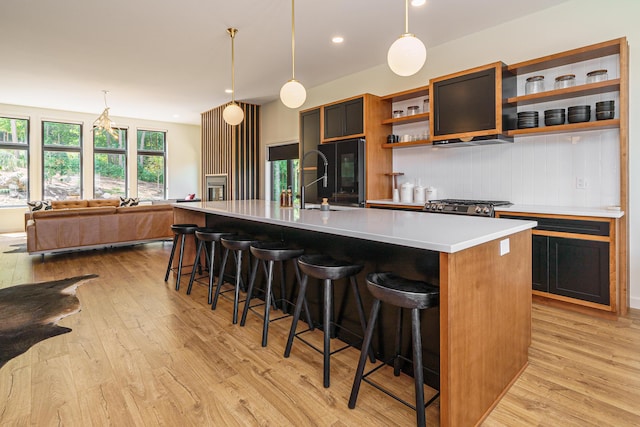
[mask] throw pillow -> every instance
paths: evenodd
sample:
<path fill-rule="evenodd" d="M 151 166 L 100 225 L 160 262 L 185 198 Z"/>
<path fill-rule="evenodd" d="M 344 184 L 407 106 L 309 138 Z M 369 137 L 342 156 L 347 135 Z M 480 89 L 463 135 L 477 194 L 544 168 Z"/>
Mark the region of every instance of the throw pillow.
<path fill-rule="evenodd" d="M 120 207 L 127 206 L 137 206 L 139 203 L 139 198 L 134 198 L 130 197 L 124 198 L 126 197 L 120 197 Z"/>
<path fill-rule="evenodd" d="M 33 201 L 27 202 L 28 207 L 30 212 L 38 211 L 43 210 L 52 210 L 52 208 L 51 201 L 45 200 L 43 201 Z"/>

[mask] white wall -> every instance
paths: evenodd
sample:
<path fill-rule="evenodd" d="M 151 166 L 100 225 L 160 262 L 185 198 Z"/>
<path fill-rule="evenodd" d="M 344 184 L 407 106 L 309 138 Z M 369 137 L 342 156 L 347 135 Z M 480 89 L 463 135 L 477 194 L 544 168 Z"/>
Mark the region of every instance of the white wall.
<path fill-rule="evenodd" d="M 640 2 L 633 0 L 573 0 L 560 5 L 439 46 L 429 46 L 429 40 L 424 40 L 428 49 L 427 63 L 419 73 L 409 78 L 396 77 L 384 64 L 308 90 L 308 97 L 302 109 L 308 108 L 366 92 L 383 95 L 428 84 L 430 78 L 501 60 L 509 64 L 626 36 L 630 46 L 630 108 L 629 157 L 630 205 L 628 214 L 630 223 L 630 285 L 631 307 L 640 308 L 640 216 L 633 216 L 640 208 L 640 194 L 636 184 L 640 179 L 640 149 L 634 143 L 640 134 L 639 108 L 640 104 L 640 87 L 634 77 L 640 69 L 640 55 L 635 54 L 635 47 L 640 44 L 640 26 L 636 25 L 640 12 Z M 521 138 L 513 145 L 435 150 L 426 147 L 394 150 L 394 167 L 441 189 L 444 195 L 467 197 L 504 198 L 520 203 L 547 204 L 576 204 L 582 206 L 604 206 L 618 203 L 616 152 L 611 142 L 617 130 L 572 134 L 580 140 L 557 135 Z M 295 111 L 290 111 L 277 100 L 262 107 L 262 145 L 298 139 L 298 117 Z M 587 177 L 587 190 L 575 190 L 575 176 Z M 461 171 L 461 178 L 455 181 L 447 180 L 451 170 Z M 551 84 L 553 78 L 547 77 L 547 84 Z M 389 46 L 379 46 L 385 52 Z M 585 100 L 593 106 L 593 99 Z M 480 171 L 490 169 L 486 175 Z"/>
<path fill-rule="evenodd" d="M 133 159 L 135 155 L 136 133 L 137 129 L 167 131 L 167 174 L 166 181 L 168 185 L 167 198 L 181 198 L 190 193 L 195 193 L 200 197 L 201 181 L 201 159 L 200 126 L 161 122 L 112 116 L 117 125 L 129 128 L 129 158 Z M 66 121 L 83 124 L 83 198 L 88 199 L 93 198 L 93 183 L 92 168 L 87 166 L 87 162 L 91 164 L 93 157 L 91 125 L 100 113 L 84 113 L 0 104 L 0 116 L 30 118 L 30 200 L 39 200 L 42 196 L 41 175 L 42 171 L 41 156 L 41 120 Z M 0 232 L 24 231 L 24 216 L 25 208 L 1 208 L 0 213 Z M 136 161 L 128 161 L 129 177 L 128 183 L 130 196 L 137 196 Z"/>

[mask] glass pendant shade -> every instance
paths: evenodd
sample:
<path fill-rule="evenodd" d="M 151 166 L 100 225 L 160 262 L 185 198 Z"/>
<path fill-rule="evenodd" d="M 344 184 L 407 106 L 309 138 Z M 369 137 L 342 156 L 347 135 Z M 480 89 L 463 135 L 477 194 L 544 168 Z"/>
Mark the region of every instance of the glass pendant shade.
<path fill-rule="evenodd" d="M 284 105 L 290 108 L 298 108 L 305 102 L 306 98 L 306 91 L 304 87 L 301 83 L 296 80 L 292 79 L 283 85 L 280 91 L 280 97 Z"/>
<path fill-rule="evenodd" d="M 404 33 L 390 46 L 387 57 L 388 65 L 395 74 L 402 76 L 410 76 L 418 72 L 423 66 L 426 60 L 426 48 L 422 41 L 417 38 L 412 34 Z"/>
<path fill-rule="evenodd" d="M 223 111 L 223 117 L 224 121 L 233 126 L 239 124 L 243 121 L 244 117 L 244 113 L 242 109 L 239 105 L 234 102 L 229 103 Z"/>

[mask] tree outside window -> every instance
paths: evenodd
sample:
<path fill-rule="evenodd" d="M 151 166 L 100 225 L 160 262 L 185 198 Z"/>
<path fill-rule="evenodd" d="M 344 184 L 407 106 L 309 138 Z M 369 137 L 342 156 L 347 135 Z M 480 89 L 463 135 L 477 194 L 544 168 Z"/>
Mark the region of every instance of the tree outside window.
<path fill-rule="evenodd" d="M 106 199 L 127 196 L 127 129 L 113 129 L 117 132 L 115 136 L 106 131 L 95 128 L 93 132 L 94 142 L 94 198 L 99 199 Z"/>
<path fill-rule="evenodd" d="M 294 143 L 268 147 L 268 165 L 271 171 L 271 183 L 269 191 L 270 199 L 274 201 L 278 201 L 282 191 L 291 187 L 294 199 L 297 195 L 300 184 L 298 176 L 299 166 L 299 143 Z"/>
<path fill-rule="evenodd" d="M 76 199 L 81 198 L 82 190 L 82 177 L 81 173 L 82 163 L 81 153 L 82 145 L 82 124 L 42 121 L 43 159 L 43 195 L 45 199 L 57 200 Z"/>
<path fill-rule="evenodd" d="M 162 200 L 166 198 L 166 188 L 165 184 L 166 166 L 166 132 L 158 131 L 137 130 L 137 168 L 138 190 L 138 197 L 143 200 Z"/>
<path fill-rule="evenodd" d="M 3 117 L 0 117 L 0 207 L 19 206 L 25 206 L 29 196 L 29 120 Z"/>

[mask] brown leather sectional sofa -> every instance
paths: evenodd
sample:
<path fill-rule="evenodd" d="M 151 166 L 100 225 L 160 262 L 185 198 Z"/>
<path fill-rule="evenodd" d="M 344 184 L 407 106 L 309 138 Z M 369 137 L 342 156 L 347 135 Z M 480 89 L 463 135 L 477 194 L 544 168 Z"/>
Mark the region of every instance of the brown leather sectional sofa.
<path fill-rule="evenodd" d="M 94 200 L 52 201 L 52 209 L 25 213 L 25 223 L 27 238 L 27 253 L 32 254 L 40 254 L 82 249 L 89 249 L 138 243 L 155 240 L 163 240 L 172 238 L 173 209 L 171 204 L 147 205 L 120 207 L 118 199 L 98 199 Z"/>

